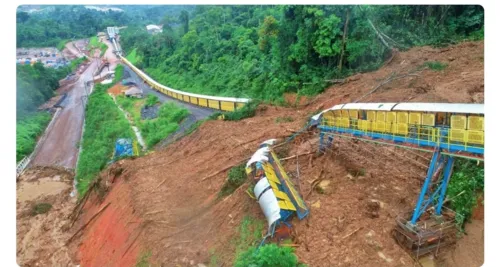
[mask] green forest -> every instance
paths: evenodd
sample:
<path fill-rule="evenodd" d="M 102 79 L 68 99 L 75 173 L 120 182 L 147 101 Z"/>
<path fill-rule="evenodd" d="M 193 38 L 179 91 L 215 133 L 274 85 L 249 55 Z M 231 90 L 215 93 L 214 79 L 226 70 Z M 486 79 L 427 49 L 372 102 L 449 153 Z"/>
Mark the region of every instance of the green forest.
<path fill-rule="evenodd" d="M 59 87 L 59 80 L 64 78 L 70 71 L 69 67 L 57 69 L 44 67 L 42 63 L 37 63 L 32 66 L 28 65 L 17 65 L 16 84 L 16 101 L 17 109 L 16 107 L 17 116 L 20 117 L 24 114 L 36 111 L 38 107 L 50 98 L 54 96 L 54 90 Z"/>
<path fill-rule="evenodd" d="M 105 29 L 109 26 L 122 25 L 130 22 L 130 17 L 123 12 L 109 12 L 107 13 L 89 10 L 82 6 L 50 6 L 40 12 L 30 14 L 19 10 L 16 17 L 17 27 L 17 47 L 46 47 L 50 46 L 55 47 L 61 43 L 75 39 L 88 38 Z"/>
<path fill-rule="evenodd" d="M 30 13 L 26 12 L 22 9 L 18 9 L 16 18 L 17 26 L 17 47 L 42 47 L 53 46 L 61 47 L 64 43 L 73 39 L 80 39 L 95 36 L 97 32 L 103 31 L 108 27 L 112 26 L 139 25 L 143 26 L 149 24 L 154 23 L 161 19 L 165 14 L 176 14 L 181 10 L 190 10 L 193 6 L 119 6 L 115 6 L 124 10 L 124 12 L 111 11 L 107 12 L 101 12 L 85 8 L 83 5 L 60 5 L 56 6 L 41 6 L 41 12 Z"/>
<path fill-rule="evenodd" d="M 322 91 L 327 85 L 326 80 L 344 77 L 353 73 L 374 70 L 389 58 L 393 49 L 404 50 L 414 46 L 430 45 L 441 46 L 452 44 L 465 40 L 481 40 L 484 35 L 484 12 L 482 6 L 197 6 L 191 11 L 181 11 L 177 16 L 167 14 L 155 23 L 163 25 L 163 32 L 152 36 L 140 25 L 131 25 L 121 32 L 121 45 L 126 53 L 133 53 L 137 65 L 162 84 L 185 91 L 223 96 L 248 97 L 280 103 L 285 92 L 313 95 Z"/>

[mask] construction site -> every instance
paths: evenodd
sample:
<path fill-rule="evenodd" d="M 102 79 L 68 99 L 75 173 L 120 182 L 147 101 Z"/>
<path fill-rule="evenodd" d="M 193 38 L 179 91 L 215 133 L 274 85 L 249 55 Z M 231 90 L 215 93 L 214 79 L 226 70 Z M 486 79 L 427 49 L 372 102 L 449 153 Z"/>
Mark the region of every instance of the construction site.
<path fill-rule="evenodd" d="M 18 263 L 23 266 L 58 266 L 70 264 L 84 266 L 133 266 L 146 255 L 151 266 L 232 266 L 239 248 L 240 225 L 250 218 L 270 227 L 260 227 L 255 246 L 262 242 L 278 243 L 286 239 L 286 245 L 293 247 L 299 262 L 312 266 L 478 266 L 483 263 L 484 215 L 482 202 L 478 202 L 470 222 L 465 225 L 466 235 L 457 236 L 452 211 L 447 209 L 447 198 L 439 201 L 439 224 L 424 202 L 436 196 L 423 197 L 432 192 L 430 183 L 440 185 L 440 171 L 447 180 L 454 157 L 465 157 L 482 165 L 482 146 L 469 145 L 467 149 L 443 148 L 448 152 L 442 155 L 433 148 L 437 145 L 408 144 L 407 140 L 396 146 L 367 138 L 367 134 L 343 133 L 340 128 L 351 128 L 341 122 L 325 123 L 329 109 L 338 105 L 352 103 L 484 103 L 484 42 L 462 42 L 446 48 L 419 47 L 396 53 L 379 70 L 355 75 L 335 82 L 323 93 L 311 99 L 287 94 L 288 107 L 260 104 L 254 117 L 238 121 L 208 120 L 191 133 L 165 146 L 159 146 L 144 156 L 120 160 L 105 168 L 91 185 L 86 195 L 79 199 L 71 197 L 74 162 L 64 167 L 43 167 L 51 164 L 35 164 L 23 172 L 17 183 L 17 249 Z M 265 173 L 268 179 L 275 173 L 280 193 L 286 192 L 292 206 L 280 205 L 280 216 L 290 218 L 278 226 L 259 205 L 252 193 L 259 174 Z M 246 163 L 248 178 L 230 194 L 221 197 L 220 192 L 227 182 L 229 169 Z M 107 62 L 97 64 L 85 75 L 96 78 L 104 70 L 112 72 L 116 65 L 122 63 L 119 56 L 107 55 Z M 30 213 L 34 204 L 42 202 L 52 204 L 50 212 L 34 216 Z M 421 67 L 428 61 L 445 62 L 448 66 L 443 72 Z M 250 164 L 255 157 L 269 159 L 275 168 L 268 169 L 267 160 L 255 165 Z M 313 125 L 314 116 L 322 113 L 322 122 Z M 272 237 L 265 239 L 266 234 L 272 232 Z"/>

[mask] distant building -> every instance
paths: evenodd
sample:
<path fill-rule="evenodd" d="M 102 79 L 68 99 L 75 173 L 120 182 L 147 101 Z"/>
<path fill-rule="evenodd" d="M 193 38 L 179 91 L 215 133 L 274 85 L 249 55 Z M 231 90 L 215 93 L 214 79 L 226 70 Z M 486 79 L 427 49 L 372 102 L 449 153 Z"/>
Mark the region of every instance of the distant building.
<path fill-rule="evenodd" d="M 139 88 L 135 86 L 130 86 L 129 89 L 124 92 L 125 96 L 130 97 L 142 98 L 143 96 L 143 91 Z"/>
<path fill-rule="evenodd" d="M 107 27 L 107 31 L 109 39 L 115 38 L 116 36 L 119 32 L 118 28 L 116 27 Z"/>
<path fill-rule="evenodd" d="M 162 31 L 162 27 L 159 27 L 161 26 L 150 24 L 152 25 L 147 25 L 146 28 L 149 34 L 154 34 L 161 33 Z"/>
<path fill-rule="evenodd" d="M 125 11 L 119 8 L 113 7 L 112 7 L 92 6 L 88 5 L 90 6 L 83 6 L 87 9 L 89 9 L 104 12 L 114 11 L 115 12 L 121 12 Z"/>

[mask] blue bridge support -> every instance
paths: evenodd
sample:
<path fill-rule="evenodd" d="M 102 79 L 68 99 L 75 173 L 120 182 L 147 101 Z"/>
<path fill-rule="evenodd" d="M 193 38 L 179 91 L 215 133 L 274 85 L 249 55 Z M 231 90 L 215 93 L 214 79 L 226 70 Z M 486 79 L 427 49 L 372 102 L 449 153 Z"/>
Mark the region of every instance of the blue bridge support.
<path fill-rule="evenodd" d="M 430 207 L 434 207 L 434 215 L 441 216 L 444 200 L 445 200 L 447 187 L 451 176 L 455 160 L 455 156 L 448 152 L 444 153 L 443 148 L 438 144 L 432 144 L 419 142 L 419 146 L 433 146 L 434 150 L 432 158 L 420 193 L 418 198 L 417 203 L 410 220 L 408 223 L 409 226 L 416 226 L 420 218 L 426 211 Z M 324 152 L 326 148 L 331 147 L 334 140 L 334 135 L 345 135 L 355 137 L 359 134 L 362 140 L 362 135 L 366 134 L 353 132 L 349 129 L 343 129 L 335 127 L 320 127 L 319 151 Z M 387 139 L 382 135 L 378 136 L 372 133 L 370 137 L 377 139 Z M 403 143 L 414 143 L 414 141 L 408 139 L 399 141 Z M 448 150 L 453 150 L 448 147 Z M 390 136 L 392 140 L 394 137 Z"/>

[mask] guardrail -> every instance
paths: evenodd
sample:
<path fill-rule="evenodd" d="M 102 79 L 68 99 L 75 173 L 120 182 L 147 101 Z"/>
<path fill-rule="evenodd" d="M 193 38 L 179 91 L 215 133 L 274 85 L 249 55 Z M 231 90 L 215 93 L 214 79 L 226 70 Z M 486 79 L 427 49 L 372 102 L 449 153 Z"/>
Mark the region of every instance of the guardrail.
<path fill-rule="evenodd" d="M 152 88 L 166 95 L 184 102 L 192 104 L 199 106 L 204 107 L 225 111 L 233 111 L 244 106 L 251 99 L 243 98 L 219 97 L 190 93 L 177 90 L 162 85 L 154 80 L 142 71 L 136 67 L 125 58 L 120 56 L 122 62 L 128 66 Z"/>
<path fill-rule="evenodd" d="M 50 121 L 41 137 L 37 142 L 35 147 L 32 153 L 28 156 L 23 158 L 16 166 L 16 177 L 19 177 L 24 171 L 26 167 L 28 167 L 31 162 L 31 161 L 36 154 L 37 154 L 41 144 L 44 142 L 48 132 L 51 128 L 55 120 L 58 116 L 61 110 L 61 108 L 57 108 L 56 111 L 52 117 L 51 121 Z"/>

